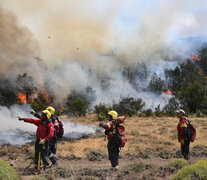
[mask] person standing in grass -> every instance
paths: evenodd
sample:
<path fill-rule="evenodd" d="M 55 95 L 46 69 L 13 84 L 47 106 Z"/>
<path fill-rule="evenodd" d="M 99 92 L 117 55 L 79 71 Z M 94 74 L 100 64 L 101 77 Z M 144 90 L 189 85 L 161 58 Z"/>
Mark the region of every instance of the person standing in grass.
<path fill-rule="evenodd" d="M 189 159 L 189 155 L 190 151 L 189 153 L 190 140 L 188 139 L 187 130 L 188 125 L 189 121 L 188 120 L 185 116 L 186 115 L 184 110 L 180 109 L 176 111 L 177 116 L 179 119 L 178 126 L 177 124 L 178 138 L 179 143 L 180 141 L 181 148 L 181 152 L 184 158 L 184 159 L 188 160 Z"/>
<path fill-rule="evenodd" d="M 35 158 L 34 162 L 35 166 L 35 169 L 38 170 L 38 165 L 40 153 L 38 152 L 41 152 L 41 158 L 43 162 L 44 166 L 44 170 L 45 169 L 49 166 L 48 158 L 49 146 L 49 142 L 52 137 L 53 137 L 54 133 L 54 126 L 50 118 L 51 118 L 51 114 L 48 110 L 44 110 L 43 112 L 42 110 L 42 114 L 39 119 L 26 118 L 18 117 L 19 121 L 22 121 L 33 124 L 37 126 L 36 134 L 35 149 Z"/>
<path fill-rule="evenodd" d="M 124 116 L 118 117 L 118 113 L 115 111 L 109 111 L 108 114 L 108 118 L 109 122 L 107 123 L 100 123 L 99 126 L 105 129 L 105 135 L 107 135 L 108 141 L 108 146 L 107 144 L 108 149 L 108 153 L 109 159 L 111 162 L 112 168 L 114 168 L 116 170 L 120 169 L 119 168 L 119 154 L 120 150 L 119 149 L 121 146 L 123 140 L 121 138 L 117 131 L 119 124 L 123 123 L 124 121 L 128 116 Z"/>

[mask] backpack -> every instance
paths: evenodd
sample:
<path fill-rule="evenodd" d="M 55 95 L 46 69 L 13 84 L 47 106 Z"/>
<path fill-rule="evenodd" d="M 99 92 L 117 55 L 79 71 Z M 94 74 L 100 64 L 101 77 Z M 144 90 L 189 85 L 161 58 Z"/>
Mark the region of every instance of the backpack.
<path fill-rule="evenodd" d="M 193 123 L 192 125 L 188 119 L 187 132 L 187 136 L 188 140 L 191 140 L 189 141 L 194 142 L 196 135 L 196 130 L 194 126 L 193 127 Z"/>
<path fill-rule="evenodd" d="M 62 138 L 64 134 L 64 130 L 62 122 L 57 118 L 57 120 L 59 124 L 59 131 L 57 133 L 57 138 L 58 140 L 62 140 Z"/>
<path fill-rule="evenodd" d="M 116 131 L 119 136 L 120 140 L 119 148 L 120 147 L 124 147 L 126 143 L 127 139 L 126 141 L 125 131 L 125 127 L 121 125 L 119 125 L 116 127 Z"/>

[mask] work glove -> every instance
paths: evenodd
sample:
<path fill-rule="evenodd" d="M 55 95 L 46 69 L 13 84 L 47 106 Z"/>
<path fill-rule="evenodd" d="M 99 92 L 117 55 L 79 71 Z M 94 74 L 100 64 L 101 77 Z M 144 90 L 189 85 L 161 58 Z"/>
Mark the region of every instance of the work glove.
<path fill-rule="evenodd" d="M 34 115 L 36 112 L 33 110 L 31 110 L 30 113 Z"/>
<path fill-rule="evenodd" d="M 39 144 L 43 144 L 47 141 L 45 139 L 41 139 L 43 140 L 40 140 Z"/>
<path fill-rule="evenodd" d="M 18 116 L 19 121 L 24 120 L 23 118 L 19 117 Z"/>
<path fill-rule="evenodd" d="M 184 146 L 184 140 L 183 137 L 180 141 L 181 146 Z"/>
<path fill-rule="evenodd" d="M 100 125 L 98 126 L 103 127 L 103 123 L 102 122 L 98 124 Z"/>

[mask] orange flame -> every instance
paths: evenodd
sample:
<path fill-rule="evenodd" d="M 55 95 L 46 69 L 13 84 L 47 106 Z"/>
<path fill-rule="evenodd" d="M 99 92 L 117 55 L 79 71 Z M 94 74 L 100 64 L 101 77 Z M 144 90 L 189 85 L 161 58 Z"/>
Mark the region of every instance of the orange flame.
<path fill-rule="evenodd" d="M 171 95 L 172 93 L 172 92 L 169 88 L 166 92 L 166 94 L 167 94 Z"/>
<path fill-rule="evenodd" d="M 196 53 L 192 53 L 191 59 L 199 62 L 201 60 L 201 56 L 196 55 Z"/>
<path fill-rule="evenodd" d="M 18 95 L 18 102 L 19 104 L 26 103 L 27 103 L 27 101 L 26 94 L 21 92 L 19 92 Z"/>

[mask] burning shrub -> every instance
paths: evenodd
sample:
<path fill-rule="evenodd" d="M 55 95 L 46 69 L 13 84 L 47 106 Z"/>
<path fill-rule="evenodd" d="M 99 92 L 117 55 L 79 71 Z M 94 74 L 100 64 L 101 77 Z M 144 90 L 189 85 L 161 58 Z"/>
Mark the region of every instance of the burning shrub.
<path fill-rule="evenodd" d="M 137 115 L 139 111 L 143 110 L 142 109 L 145 105 L 145 103 L 141 100 L 143 99 L 139 98 L 136 99 L 132 97 L 127 97 L 125 98 L 121 98 L 121 102 L 120 100 L 119 104 L 113 104 L 111 109 L 112 109 L 118 112 L 119 114 L 132 116 L 133 115 Z"/>
<path fill-rule="evenodd" d="M 38 88 L 34 87 L 33 80 L 33 78 L 29 76 L 27 76 L 27 73 L 25 73 L 21 75 L 21 74 L 18 75 L 17 80 L 16 79 L 18 89 L 21 93 L 25 94 L 26 99 L 25 100 L 24 102 L 21 102 L 21 98 L 19 102 L 20 103 L 24 103 L 28 102 L 29 98 L 30 95 L 34 93 L 37 89 Z"/>
<path fill-rule="evenodd" d="M 0 179 L 15 180 L 19 180 L 19 178 L 15 170 L 6 162 L 2 160 L 0 160 Z"/>

